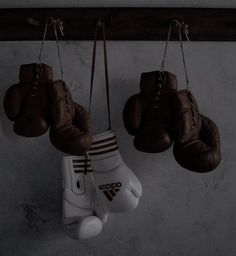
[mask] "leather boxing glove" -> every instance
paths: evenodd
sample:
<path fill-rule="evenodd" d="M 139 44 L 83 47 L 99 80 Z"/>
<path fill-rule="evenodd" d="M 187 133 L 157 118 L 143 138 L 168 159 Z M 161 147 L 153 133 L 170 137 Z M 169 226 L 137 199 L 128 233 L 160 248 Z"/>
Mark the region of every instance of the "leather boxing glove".
<path fill-rule="evenodd" d="M 51 85 L 49 89 L 50 100 L 51 126 L 49 135 L 52 143 L 56 148 L 63 152 L 74 155 L 80 155 L 86 152 L 90 148 L 92 141 L 90 130 L 89 121 L 89 115 L 85 109 L 81 106 L 73 102 L 71 93 L 64 81 L 58 80 Z"/>
<path fill-rule="evenodd" d="M 129 134 L 135 135 L 134 141 L 134 145 L 137 150 L 150 153 L 156 153 L 164 151 L 171 146 L 173 139 L 173 126 L 172 122 L 173 118 L 173 112 L 171 102 L 171 95 L 177 91 L 177 83 L 176 76 L 168 72 L 153 71 L 153 72 L 142 73 L 140 85 L 140 93 L 129 98 L 125 105 L 123 112 L 123 119 L 125 127 Z"/>
<path fill-rule="evenodd" d="M 87 156 L 69 156 L 63 158 L 62 163 L 63 189 L 64 187 L 63 196 L 63 225 L 66 232 L 71 238 L 76 239 L 86 239 L 91 238 L 99 234 L 102 230 L 102 226 L 107 220 L 108 215 L 102 207 L 98 203 L 96 198 L 94 178 L 92 172 L 91 164 L 89 159 L 87 159 Z"/>
<path fill-rule="evenodd" d="M 118 146 L 116 138 L 114 134 L 111 130 L 107 130 L 109 131 L 93 136 L 93 143 L 89 153 L 93 170 L 95 180 L 97 195 L 98 199 L 107 211 L 112 213 L 125 212 L 133 209 L 137 207 L 140 198 L 142 194 L 142 186 L 137 178 L 124 162 L 118 150 Z"/>
<path fill-rule="evenodd" d="M 183 167 L 189 170 L 202 173 L 212 171 L 217 167 L 221 160 L 220 141 L 220 137 L 218 129 L 216 125 L 208 118 L 204 116 L 199 113 L 197 104 L 193 96 L 189 91 L 185 90 L 180 90 L 174 97 L 173 101 L 175 112 L 175 131 L 174 148 L 173 150 L 176 161 Z"/>
<path fill-rule="evenodd" d="M 45 64 L 35 64 L 31 64 L 21 65 L 19 74 L 19 78 L 20 82 L 10 87 L 7 91 L 4 100 L 4 107 L 7 117 L 12 121 L 14 121 L 14 125 L 13 127 L 16 134 L 23 136 L 30 137 L 34 137 L 39 136 L 43 134 L 47 131 L 49 126 L 48 113 L 48 86 L 52 83 L 53 75 L 52 68 Z"/>

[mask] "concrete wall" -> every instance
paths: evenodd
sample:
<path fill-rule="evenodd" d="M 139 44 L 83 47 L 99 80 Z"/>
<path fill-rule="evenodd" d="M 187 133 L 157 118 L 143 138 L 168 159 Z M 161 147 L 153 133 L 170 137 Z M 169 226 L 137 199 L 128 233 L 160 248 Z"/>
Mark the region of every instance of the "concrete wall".
<path fill-rule="evenodd" d="M 56 150 L 50 143 L 47 134 L 37 138 L 21 138 L 13 133 L 11 124 L 0 107 L 0 140 L 1 144 L 0 153 L 0 256 L 70 256 L 74 255 L 85 256 L 196 256 L 236 256 L 236 206 L 235 201 L 236 187 L 235 156 L 236 150 L 235 87 L 236 43 L 193 42 L 186 45 L 186 52 L 191 82 L 190 86 L 199 104 L 201 112 L 213 119 L 218 126 L 221 133 L 222 151 L 222 161 L 218 169 L 209 174 L 200 175 L 181 168 L 173 158 L 172 149 L 160 154 L 146 154 L 136 151 L 132 144 L 132 138 L 126 133 L 122 121 L 122 112 L 124 104 L 128 97 L 139 90 L 140 73 L 159 69 L 164 46 L 164 42 L 108 42 L 108 50 L 111 92 L 113 128 L 119 139 L 120 149 L 124 159 L 143 183 L 143 197 L 138 208 L 133 212 L 125 214 L 111 215 L 101 235 L 88 241 L 73 241 L 63 233 L 61 222 L 61 198 L 62 194 L 60 166 L 61 158 L 64 154 Z M 65 78 L 73 93 L 75 100 L 87 107 L 88 100 L 92 47 L 92 42 L 61 42 L 65 73 Z M 36 61 L 40 42 L 0 42 L 0 75 L 1 79 L 0 96 L 1 103 L 7 88 L 18 81 L 18 71 L 21 64 Z M 198 7 L 207 6 L 236 7 L 235 1 L 167 1 L 102 1 L 23 1 L 4 1 L 0 3 L 1 7 L 25 6 L 104 6 L 189 6 Z M 103 67 L 100 63 L 97 67 L 94 104 L 96 111 L 93 115 L 93 132 L 102 131 L 107 124 L 97 121 L 105 118 L 105 99 Z M 167 60 L 167 69 L 179 76 L 179 89 L 184 88 L 183 68 L 178 43 L 171 43 Z M 43 60 L 54 68 L 55 78 L 59 78 L 59 71 L 55 45 L 51 43 L 46 43 Z M 99 52 L 101 64 L 101 52 Z"/>

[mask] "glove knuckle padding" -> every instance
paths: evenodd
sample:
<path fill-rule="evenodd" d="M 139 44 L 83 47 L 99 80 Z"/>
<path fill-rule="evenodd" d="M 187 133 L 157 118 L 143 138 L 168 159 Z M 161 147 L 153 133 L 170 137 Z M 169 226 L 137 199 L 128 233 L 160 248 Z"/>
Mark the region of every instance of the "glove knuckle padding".
<path fill-rule="evenodd" d="M 123 161 L 118 150 L 116 138 L 112 131 L 108 131 L 98 135 L 93 136 L 93 144 L 89 152 L 94 173 L 97 195 L 99 199 L 102 203 L 107 211 L 112 212 L 125 212 L 133 209 L 137 207 L 140 198 L 142 194 L 142 186 L 138 179 Z"/>
<path fill-rule="evenodd" d="M 136 135 L 137 132 L 141 124 L 142 117 L 143 111 L 143 106 L 140 101 L 140 98 L 138 94 L 131 96 L 127 101 L 124 108 L 123 113 L 123 119 L 124 125 L 127 131 L 130 135 Z"/>
<path fill-rule="evenodd" d="M 84 239 L 93 237 L 97 235 L 101 232 L 102 228 L 102 223 L 106 221 L 107 217 L 106 213 L 101 211 L 102 208 L 100 206 L 100 211 L 98 216 L 95 207 L 95 203 L 94 199 L 95 187 L 90 161 L 84 156 L 76 157 L 63 157 L 62 167 L 63 187 L 64 187 L 63 196 L 63 220 L 64 228 L 66 232 L 71 238 L 76 239 Z M 99 203 L 96 202 L 97 208 Z M 102 220 L 100 216 L 103 218 Z"/>
<path fill-rule="evenodd" d="M 140 85 L 140 93 L 131 97 L 126 103 L 123 112 L 123 117 L 125 128 L 131 135 L 135 135 L 134 141 L 134 145 L 137 150 L 152 153 L 162 152 L 171 146 L 173 138 L 173 130 L 172 126 L 173 114 L 171 102 L 171 96 L 176 90 L 177 86 L 176 77 L 172 74 L 168 72 L 161 73 L 157 71 L 152 72 L 142 73 Z"/>
<path fill-rule="evenodd" d="M 19 114 L 20 113 L 21 101 L 22 96 L 19 89 L 19 85 L 12 85 L 7 91 L 4 98 L 4 109 L 7 116 L 11 121 L 15 121 Z"/>
<path fill-rule="evenodd" d="M 108 210 L 112 212 L 119 212 L 125 210 L 126 211 L 131 210 L 137 207 L 139 199 L 141 192 L 137 193 L 132 192 L 140 189 L 141 186 L 136 185 L 140 182 L 135 182 L 135 185 L 131 184 L 130 177 L 131 179 L 130 170 L 125 164 L 118 164 L 117 166 L 110 169 L 110 171 L 104 173 L 104 168 L 101 169 L 94 167 L 95 179 L 96 183 L 99 184 L 105 185 L 104 188 L 110 190 L 116 189 L 116 183 L 120 182 L 123 189 L 120 189 L 112 200 L 113 201 L 108 201 L 107 197 L 104 194 L 104 190 L 100 190 L 101 186 L 98 191 L 98 195 L 99 199 L 103 202 L 103 204 L 108 206 Z M 106 169 L 106 159 L 102 160 L 103 163 L 99 163 L 99 166 L 104 166 Z M 127 177 L 125 180 L 118 177 Z M 104 176 L 106 175 L 105 183 L 104 182 Z M 139 186 L 136 190 L 134 186 Z M 112 158 L 116 158 L 116 156 L 112 156 Z M 92 166 L 96 166 L 95 162 Z M 119 185 L 117 187 L 119 190 Z"/>
<path fill-rule="evenodd" d="M 22 136 L 31 137 L 39 136 L 46 132 L 49 126 L 48 121 L 48 110 L 49 106 L 48 97 L 48 86 L 52 81 L 52 68 L 44 64 L 28 64 L 24 65 L 21 65 L 20 70 L 19 77 L 20 83 L 9 88 L 5 96 L 4 101 L 4 105 L 5 111 L 7 115 L 10 120 L 15 121 L 14 125 L 14 129 L 15 133 Z"/>
<path fill-rule="evenodd" d="M 133 173 L 134 172 L 129 172 L 131 180 L 130 178 L 130 182 L 131 192 L 136 198 L 140 198 L 142 195 L 142 186 L 140 182 L 137 178 Z"/>
<path fill-rule="evenodd" d="M 69 89 L 63 81 L 57 81 L 50 87 L 51 111 L 52 125 L 49 133 L 52 144 L 58 149 L 66 153 L 75 155 L 79 155 L 84 153 L 90 148 L 91 144 L 91 139 L 89 123 L 89 116 L 86 110 L 81 106 L 73 102 L 71 93 Z"/>
<path fill-rule="evenodd" d="M 78 222 L 70 224 L 65 226 L 65 231 L 69 237 L 76 240 L 81 239 L 88 239 L 96 236 L 100 234 L 102 230 L 102 223 L 100 219 L 98 217 L 94 216 L 89 216 L 87 217 L 78 219 Z"/>
<path fill-rule="evenodd" d="M 183 167 L 192 171 L 199 172 L 208 172 L 215 169 L 219 164 L 221 159 L 220 144 L 220 137 L 218 129 L 216 125 L 209 119 L 198 112 L 197 104 L 195 100 L 191 94 L 191 98 L 193 99 L 192 105 L 189 99 L 188 92 L 184 90 L 177 93 L 175 101 L 176 111 L 175 132 L 174 155 L 177 162 Z"/>

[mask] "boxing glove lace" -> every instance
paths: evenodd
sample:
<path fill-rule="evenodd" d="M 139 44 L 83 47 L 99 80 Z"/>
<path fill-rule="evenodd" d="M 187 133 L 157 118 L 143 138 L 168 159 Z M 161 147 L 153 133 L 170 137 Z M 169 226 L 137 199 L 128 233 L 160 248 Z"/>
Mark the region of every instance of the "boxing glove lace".
<path fill-rule="evenodd" d="M 53 83 L 49 88 L 50 102 L 51 126 L 49 134 L 51 142 L 56 148 L 65 153 L 75 155 L 79 155 L 83 154 L 90 148 L 92 141 L 90 130 L 89 119 L 89 115 L 85 109 L 81 105 L 74 103 L 70 91 L 64 81 L 58 80 Z"/>

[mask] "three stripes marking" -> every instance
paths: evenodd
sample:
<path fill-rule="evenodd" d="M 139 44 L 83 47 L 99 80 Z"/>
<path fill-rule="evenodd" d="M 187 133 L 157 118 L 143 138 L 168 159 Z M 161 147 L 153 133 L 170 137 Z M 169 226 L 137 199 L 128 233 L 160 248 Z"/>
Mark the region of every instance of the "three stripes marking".
<path fill-rule="evenodd" d="M 119 191 L 121 189 L 115 188 L 114 189 L 104 190 L 102 191 L 108 200 L 111 202 L 116 195 Z"/>

